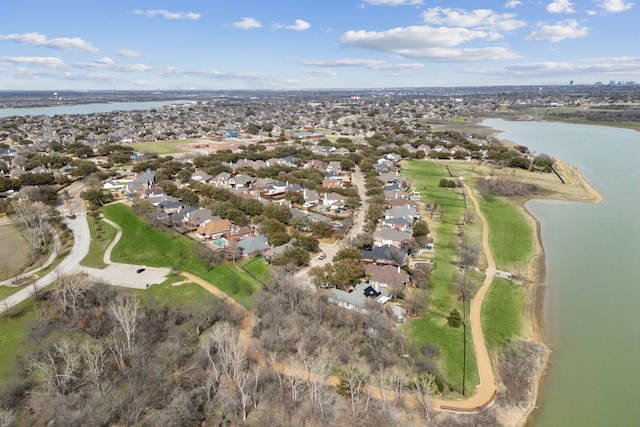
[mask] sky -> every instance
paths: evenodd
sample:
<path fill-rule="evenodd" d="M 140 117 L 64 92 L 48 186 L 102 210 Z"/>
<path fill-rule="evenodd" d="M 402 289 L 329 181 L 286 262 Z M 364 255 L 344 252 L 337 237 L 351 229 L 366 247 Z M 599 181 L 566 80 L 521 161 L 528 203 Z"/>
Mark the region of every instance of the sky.
<path fill-rule="evenodd" d="M 314 89 L 522 85 L 593 84 L 597 82 L 640 81 L 640 5 L 628 0 L 234 0 L 1 0 L 0 5 L 0 90 L 134 90 Z"/>

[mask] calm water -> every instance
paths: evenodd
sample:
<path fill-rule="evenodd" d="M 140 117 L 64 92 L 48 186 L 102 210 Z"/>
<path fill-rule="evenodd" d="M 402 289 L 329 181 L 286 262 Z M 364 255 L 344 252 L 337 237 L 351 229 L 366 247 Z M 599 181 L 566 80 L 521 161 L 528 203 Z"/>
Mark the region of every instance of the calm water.
<path fill-rule="evenodd" d="M 81 114 L 102 113 L 116 111 L 122 111 L 145 110 L 175 104 L 183 104 L 189 101 L 150 101 L 148 102 L 130 102 L 85 104 L 69 106 L 41 107 L 31 108 L 8 108 L 0 109 L 0 118 L 14 116 L 39 115 L 45 115 L 49 116 L 69 114 Z"/>
<path fill-rule="evenodd" d="M 553 349 L 550 367 L 545 379 L 538 410 L 534 415 L 531 425 L 536 427 L 575 426 L 640 426 L 640 132 L 606 127 L 540 122 L 514 122 L 492 119 L 483 123 L 503 132 L 500 137 L 528 147 L 538 153 L 545 153 L 576 166 L 605 199 L 599 204 L 553 201 L 531 201 L 526 206 L 540 222 L 546 258 L 546 288 L 545 317 L 547 338 Z"/>

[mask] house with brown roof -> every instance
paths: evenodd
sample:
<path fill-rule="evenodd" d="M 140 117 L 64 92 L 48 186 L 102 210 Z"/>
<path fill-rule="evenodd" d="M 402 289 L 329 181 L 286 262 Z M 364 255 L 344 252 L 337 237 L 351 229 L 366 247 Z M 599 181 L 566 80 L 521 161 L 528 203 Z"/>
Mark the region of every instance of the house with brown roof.
<path fill-rule="evenodd" d="M 369 283 L 375 286 L 380 286 L 392 289 L 403 289 L 409 282 L 409 274 L 398 266 L 366 264 L 365 267 L 365 273 L 369 279 Z"/>
<path fill-rule="evenodd" d="M 217 239 L 223 237 L 223 235 L 231 230 L 232 224 L 230 220 L 226 219 L 222 219 L 217 221 L 209 221 L 203 224 L 198 227 L 196 233 L 201 236 L 208 239 Z"/>

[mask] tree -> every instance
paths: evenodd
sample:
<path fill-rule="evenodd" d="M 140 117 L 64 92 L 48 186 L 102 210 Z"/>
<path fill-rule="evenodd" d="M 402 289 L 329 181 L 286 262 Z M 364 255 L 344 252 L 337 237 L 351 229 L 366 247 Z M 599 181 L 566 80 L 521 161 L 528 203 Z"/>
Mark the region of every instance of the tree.
<path fill-rule="evenodd" d="M 340 261 L 346 259 L 361 260 L 363 256 L 359 249 L 352 247 L 346 247 L 341 249 L 334 255 L 333 260 L 335 262 Z"/>
<path fill-rule="evenodd" d="M 462 324 L 462 320 L 460 312 L 456 309 L 452 309 L 449 314 L 447 318 L 447 322 L 450 327 L 459 328 Z"/>
<path fill-rule="evenodd" d="M 296 244 L 297 244 L 302 248 L 307 251 L 311 252 L 315 252 L 319 250 L 319 241 L 315 238 L 311 236 L 303 236 L 298 239 L 297 238 Z"/>
<path fill-rule="evenodd" d="M 428 419 L 429 415 L 429 407 L 431 396 L 439 393 L 439 389 L 434 375 L 428 372 L 425 372 L 419 376 L 413 381 L 410 383 L 409 387 L 422 408 L 423 409 L 425 418 Z"/>
<path fill-rule="evenodd" d="M 88 341 L 85 341 L 80 348 L 83 360 L 91 383 L 95 385 L 99 392 L 102 398 L 104 395 L 103 383 L 107 365 L 107 359 L 104 347 L 99 343 L 92 343 Z"/>
<path fill-rule="evenodd" d="M 30 359 L 29 364 L 30 369 L 49 389 L 62 395 L 66 395 L 81 385 L 81 379 L 80 375 L 82 366 L 82 360 L 77 348 L 66 338 L 62 338 L 61 340 L 53 344 L 52 348 L 41 357 L 34 357 Z"/>
<path fill-rule="evenodd" d="M 360 369 L 356 366 L 350 363 L 341 371 L 339 384 L 338 384 L 337 389 L 338 393 L 344 396 L 349 396 L 351 399 L 352 410 L 355 414 L 356 406 L 356 402 L 361 393 L 363 392 L 368 380 L 368 373 Z"/>
<path fill-rule="evenodd" d="M 64 313 L 71 318 L 75 319 L 79 308 L 82 296 L 86 293 L 88 284 L 86 280 L 86 276 L 82 274 L 74 274 L 76 275 L 63 276 L 59 275 L 58 280 L 58 285 L 56 292 Z"/>
<path fill-rule="evenodd" d="M 364 267 L 359 260 L 351 258 L 346 258 L 331 264 L 331 276 L 330 283 L 342 287 L 346 287 L 354 283 L 358 279 L 364 277 L 365 273 Z"/>
<path fill-rule="evenodd" d="M 140 307 L 137 298 L 130 294 L 120 294 L 117 298 L 109 303 L 108 306 L 109 311 L 119 325 L 121 331 L 125 336 L 127 350 L 127 354 L 130 358 L 132 354 L 131 349 L 132 344 L 135 338 L 135 333 L 139 317 L 138 311 Z"/>
<path fill-rule="evenodd" d="M 235 263 L 242 255 L 242 249 L 238 245 L 236 241 L 232 239 L 229 239 L 224 249 L 225 258 L 234 262 Z"/>
<path fill-rule="evenodd" d="M 413 232 L 412 236 L 415 238 L 420 236 L 424 236 L 428 235 L 429 231 L 429 229 L 428 225 L 425 221 L 421 220 L 418 220 L 414 222 L 412 226 Z"/>

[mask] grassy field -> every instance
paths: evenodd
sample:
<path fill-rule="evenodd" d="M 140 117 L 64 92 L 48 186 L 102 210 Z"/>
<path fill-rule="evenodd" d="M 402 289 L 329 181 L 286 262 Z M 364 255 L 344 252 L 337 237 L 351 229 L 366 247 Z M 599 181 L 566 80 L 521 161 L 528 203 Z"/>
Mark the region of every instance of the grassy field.
<path fill-rule="evenodd" d="M 117 233 L 116 229 L 98 218 L 88 214 L 87 218 L 92 238 L 87 256 L 82 260 L 80 264 L 87 267 L 102 268 L 106 267 L 106 265 L 103 261 L 105 250 L 114 239 Z"/>
<path fill-rule="evenodd" d="M 489 238 L 491 247 L 496 264 L 499 269 L 508 270 L 515 267 L 522 267 L 524 263 L 528 262 L 534 248 L 534 234 L 529 222 L 521 210 L 516 206 L 501 198 L 484 196 L 480 204 L 483 214 L 488 221 L 490 233 Z"/>
<path fill-rule="evenodd" d="M 407 321 L 406 331 L 413 345 L 418 348 L 426 343 L 436 344 L 441 350 L 437 361 L 446 380 L 458 391 L 462 390 L 463 367 L 464 351 L 463 353 L 464 339 L 463 328 L 448 327 L 446 317 L 454 307 L 462 312 L 462 303 L 452 295 L 452 287 L 459 273 L 459 268 L 451 262 L 456 256 L 455 242 L 458 231 L 458 223 L 464 214 L 464 202 L 461 190 L 438 187 L 441 178 L 450 178 L 444 163 L 414 161 L 403 163 L 402 172 L 409 177 L 415 191 L 421 192 L 422 201 L 444 207 L 444 218 L 432 220 L 427 212 L 426 219 L 435 238 L 435 250 L 433 258 L 433 268 L 430 279 L 430 295 L 429 310 L 418 319 Z M 465 375 L 465 388 L 470 391 L 478 382 L 477 368 L 470 335 L 467 333 L 467 349 Z"/>
<path fill-rule="evenodd" d="M 501 349 L 504 344 L 517 337 L 521 333 L 522 327 L 522 319 L 524 306 L 525 292 L 523 288 L 513 284 L 504 279 L 495 278 L 485 300 L 482 309 L 482 323 L 486 341 L 490 350 L 495 351 Z"/>
<path fill-rule="evenodd" d="M 29 264 L 30 256 L 28 244 L 24 237 L 15 225 L 5 225 L 0 227 L 0 242 L 3 242 L 0 246 L 0 280 L 5 280 L 18 274 L 20 270 Z"/>
<path fill-rule="evenodd" d="M 268 283 L 270 279 L 270 274 L 269 267 L 266 261 L 261 257 L 256 258 L 252 258 L 242 262 L 240 265 L 246 271 L 253 277 L 259 281 L 263 283 Z"/>
<path fill-rule="evenodd" d="M 173 286 L 174 283 L 183 281 L 184 277 L 177 275 L 171 275 L 166 281 L 161 284 L 152 286 L 144 290 L 133 289 L 132 292 L 139 296 L 141 300 L 154 300 L 164 305 L 169 305 L 181 308 L 194 304 L 199 305 L 205 305 L 210 303 L 216 299 L 216 297 L 200 286 L 193 283 L 187 283 L 177 286 Z"/>
<path fill-rule="evenodd" d="M 16 356 L 21 350 L 16 351 L 16 349 L 21 349 L 24 336 L 28 333 L 30 324 L 35 320 L 37 313 L 34 304 L 33 299 L 29 299 L 10 310 L 10 314 L 4 314 L 0 319 L 0 380 L 4 380 L 10 377 Z"/>
<path fill-rule="evenodd" d="M 210 268 L 203 264 L 196 255 L 197 251 L 201 249 L 198 243 L 177 233 L 158 231 L 136 216 L 130 208 L 121 204 L 115 204 L 104 207 L 104 215 L 121 226 L 123 230 L 123 236 L 114 249 L 112 255 L 112 261 L 133 264 L 142 264 L 158 267 L 169 267 L 175 270 L 184 270 L 204 279 L 211 283 L 245 306 L 250 307 L 253 303 L 252 296 L 261 286 L 252 278 L 235 265 L 226 263 Z"/>
<path fill-rule="evenodd" d="M 160 141 L 140 143 L 135 143 L 125 144 L 128 146 L 139 152 L 145 152 L 158 154 L 160 155 L 176 153 L 180 153 L 184 152 L 183 147 L 188 144 L 195 140 L 190 139 L 185 140 L 176 140 Z"/>

